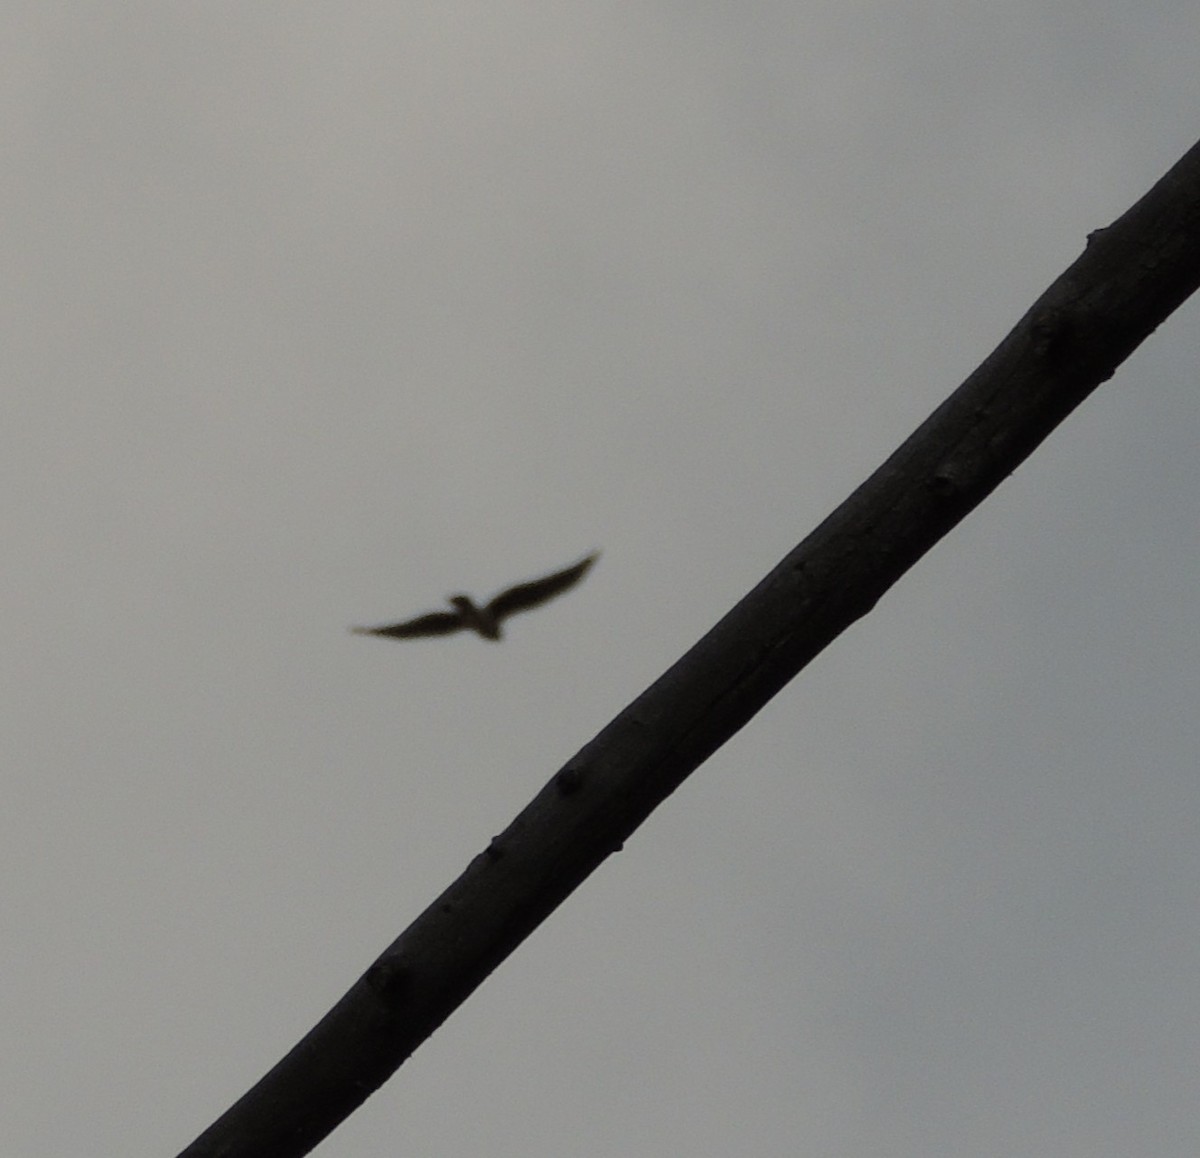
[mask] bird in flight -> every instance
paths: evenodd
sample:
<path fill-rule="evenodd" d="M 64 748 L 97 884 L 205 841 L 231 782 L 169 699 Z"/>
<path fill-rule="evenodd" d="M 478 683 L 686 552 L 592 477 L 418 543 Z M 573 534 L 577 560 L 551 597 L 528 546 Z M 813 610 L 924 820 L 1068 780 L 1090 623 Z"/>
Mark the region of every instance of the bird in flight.
<path fill-rule="evenodd" d="M 565 569 L 543 577 L 513 586 L 499 593 L 484 606 L 477 606 L 469 596 L 462 594 L 452 595 L 448 600 L 455 610 L 428 613 L 403 622 L 376 628 L 358 627 L 350 629 L 355 633 L 403 639 L 445 635 L 466 629 L 473 630 L 486 640 L 497 641 L 502 637 L 502 621 L 511 615 L 534 608 L 563 592 L 580 581 L 599 556 L 598 550 Z"/>

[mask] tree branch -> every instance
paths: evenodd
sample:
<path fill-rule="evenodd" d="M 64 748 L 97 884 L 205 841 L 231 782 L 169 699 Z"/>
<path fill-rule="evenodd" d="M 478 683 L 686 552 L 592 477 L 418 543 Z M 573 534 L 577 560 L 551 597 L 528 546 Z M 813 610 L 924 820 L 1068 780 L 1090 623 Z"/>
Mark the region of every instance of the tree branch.
<path fill-rule="evenodd" d="M 389 947 L 313 1030 L 238 1102 L 183 1152 L 181 1158 L 294 1158 L 307 1153 L 386 1080 L 482 981 L 708 756 L 742 727 L 825 646 L 861 616 L 933 545 L 982 501 L 1200 284 L 1200 150 L 1197 144 L 1115 224 L 1089 235 L 1085 252 L 1049 288 L 989 357 L 886 462 L 685 655 L 573 758 L 450 887 Z"/>

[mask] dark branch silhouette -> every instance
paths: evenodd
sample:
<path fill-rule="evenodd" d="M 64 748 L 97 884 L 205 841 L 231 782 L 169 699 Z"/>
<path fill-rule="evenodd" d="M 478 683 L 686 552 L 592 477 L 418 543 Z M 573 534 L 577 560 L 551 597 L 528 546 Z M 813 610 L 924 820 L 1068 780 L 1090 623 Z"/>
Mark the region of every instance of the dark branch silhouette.
<path fill-rule="evenodd" d="M 1200 148 L 1197 144 L 1148 194 L 1111 226 L 1091 234 L 1083 254 L 1043 295 L 990 356 L 886 462 L 687 653 L 560 770 L 519 815 L 378 959 L 304 1039 L 184 1153 L 184 1158 L 296 1158 L 307 1153 L 387 1079 L 499 964 L 716 749 L 740 729 L 826 645 L 872 608 L 887 589 L 1024 461 L 1062 420 L 1200 285 Z"/>
<path fill-rule="evenodd" d="M 599 556 L 598 550 L 564 570 L 508 588 L 482 607 L 475 604 L 469 595 L 455 594 L 447 600 L 457 609 L 452 612 L 434 612 L 392 625 L 375 628 L 356 627 L 351 629 L 354 633 L 404 639 L 445 635 L 466 629 L 473 630 L 489 641 L 499 641 L 502 636 L 502 621 L 511 615 L 537 607 L 579 582 Z"/>

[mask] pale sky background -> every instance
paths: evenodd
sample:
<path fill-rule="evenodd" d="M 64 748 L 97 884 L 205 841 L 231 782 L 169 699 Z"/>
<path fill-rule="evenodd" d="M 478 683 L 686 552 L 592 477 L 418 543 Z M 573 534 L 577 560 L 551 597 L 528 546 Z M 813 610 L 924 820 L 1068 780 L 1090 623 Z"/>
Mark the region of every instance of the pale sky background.
<path fill-rule="evenodd" d="M 1199 135 L 1200 31 L 1194 0 L 1107 2 L 378 3 L 22 3 L 8 4 L 0 52 L 4 543 L 0 1007 L 0 1140 L 7 1155 L 174 1156 L 271 1066 L 566 760 L 767 572 L 974 368 L 1086 241 L 1148 189 Z M 1200 314 L 1190 302 L 994 496 L 695 776 L 317 1153 L 345 1158 L 641 1158 L 803 1155 L 836 1158 L 1193 1158 L 1200 1149 L 1200 630 L 1197 626 Z M 577 592 L 514 623 L 502 646 L 467 637 L 401 645 L 346 633 L 564 565 L 597 546 L 605 555 Z"/>

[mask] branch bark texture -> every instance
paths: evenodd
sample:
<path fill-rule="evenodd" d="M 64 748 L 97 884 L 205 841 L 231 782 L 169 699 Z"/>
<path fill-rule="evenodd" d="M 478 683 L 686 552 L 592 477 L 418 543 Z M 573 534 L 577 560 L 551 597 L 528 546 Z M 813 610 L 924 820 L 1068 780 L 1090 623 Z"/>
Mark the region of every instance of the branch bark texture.
<path fill-rule="evenodd" d="M 1200 150 L 1197 144 L 1117 222 L 1090 235 L 1084 252 L 1047 290 L 988 358 L 889 459 L 689 651 L 558 772 L 518 816 L 369 968 L 330 1012 L 269 1073 L 182 1153 L 181 1158 L 294 1158 L 307 1153 L 386 1080 L 486 977 L 716 749 L 742 727 L 827 644 L 868 611 L 917 560 L 984 499 L 1200 285 Z"/>

